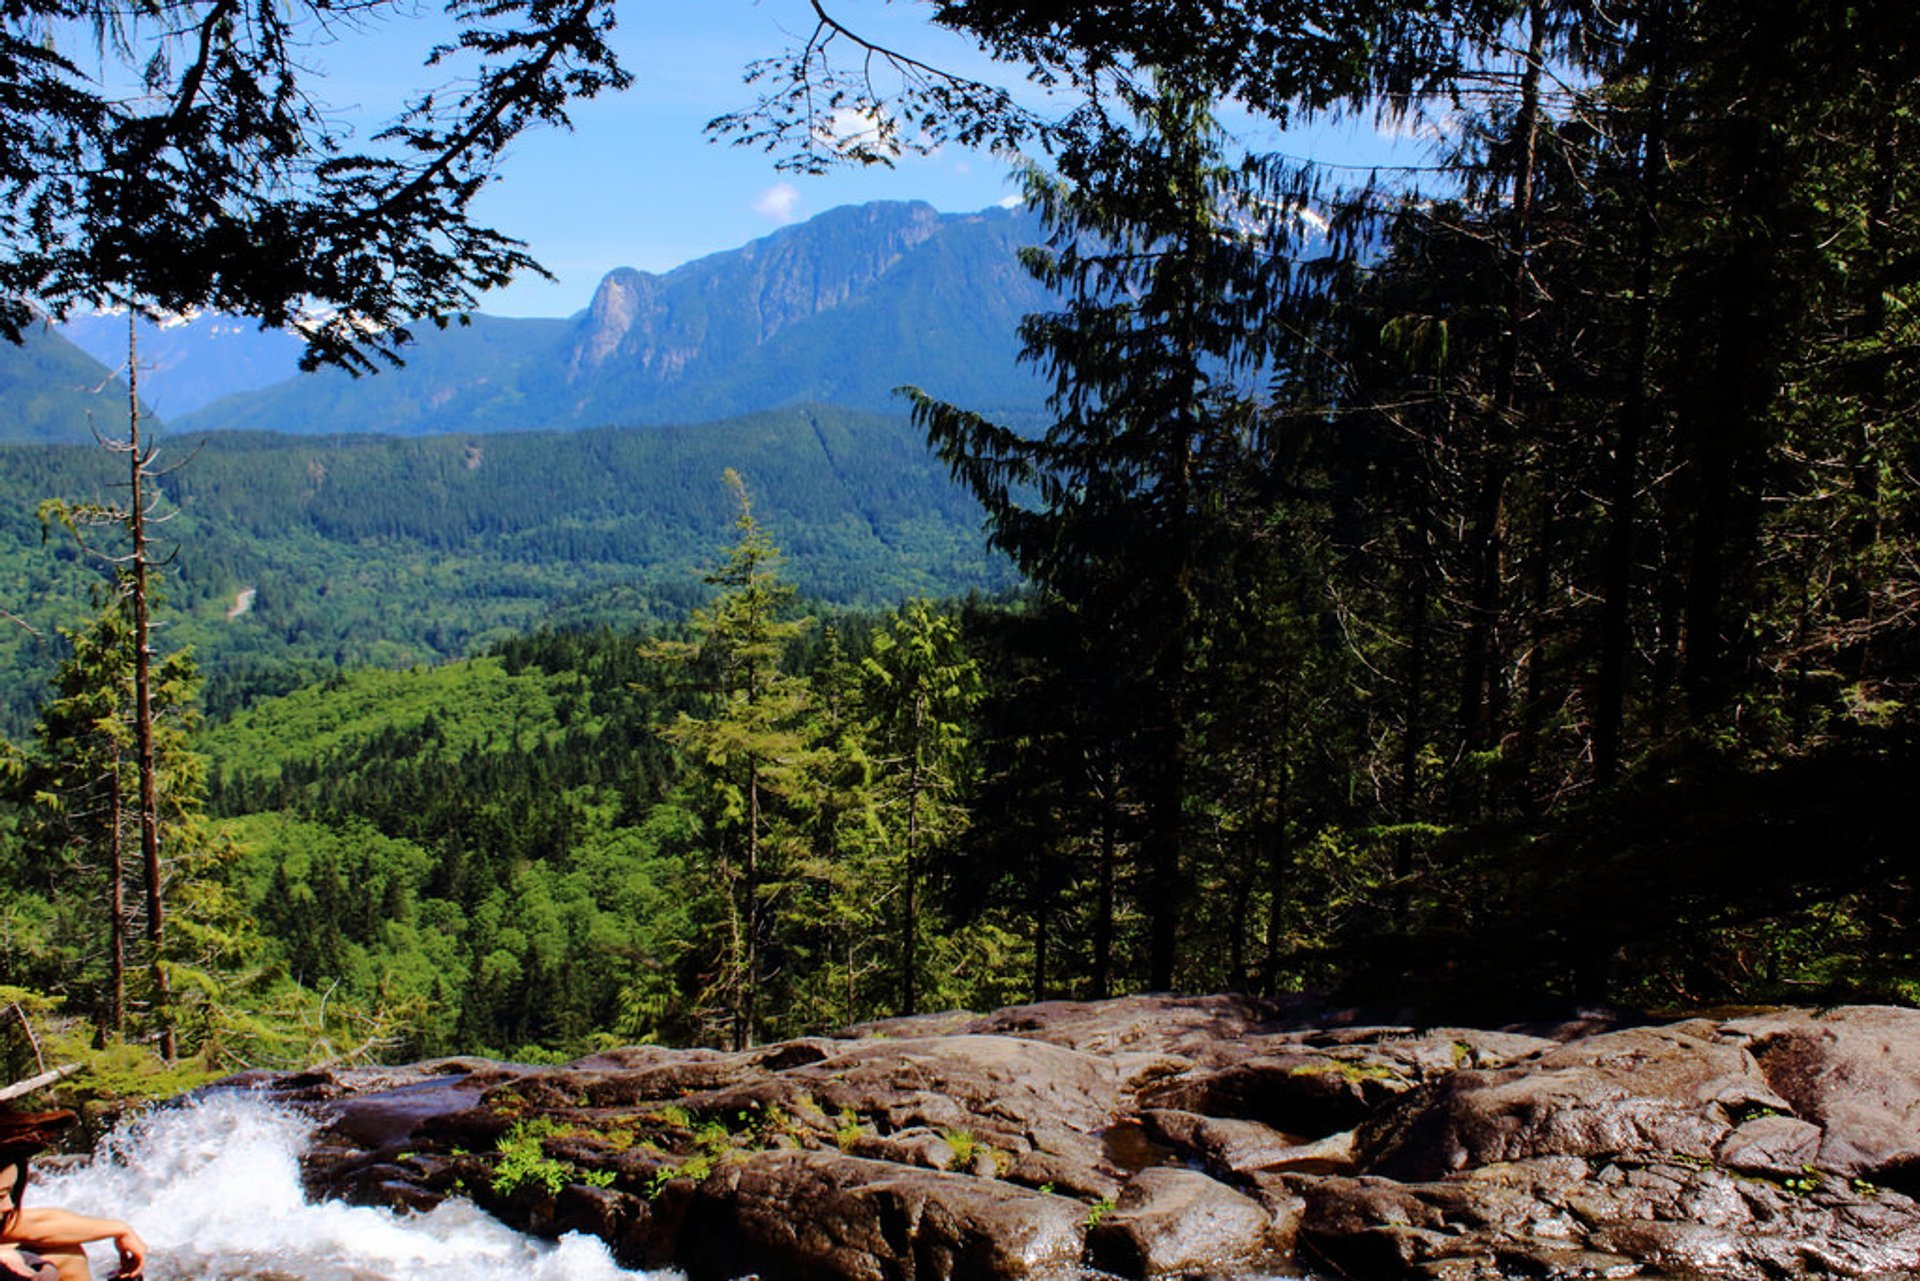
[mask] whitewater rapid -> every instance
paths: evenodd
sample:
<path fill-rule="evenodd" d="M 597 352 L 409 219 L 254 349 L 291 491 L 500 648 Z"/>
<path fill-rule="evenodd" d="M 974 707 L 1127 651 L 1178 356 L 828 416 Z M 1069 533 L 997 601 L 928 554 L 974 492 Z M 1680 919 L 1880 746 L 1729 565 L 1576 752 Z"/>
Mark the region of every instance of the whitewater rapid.
<path fill-rule="evenodd" d="M 596 1238 L 572 1234 L 550 1243 L 516 1233 L 465 1201 L 450 1201 L 427 1213 L 407 1215 L 335 1202 L 308 1204 L 303 1197 L 297 1161 L 314 1121 L 239 1093 L 218 1093 L 196 1102 L 157 1109 L 113 1132 L 88 1164 L 63 1171 L 35 1171 L 28 1202 L 128 1220 L 150 1244 L 149 1281 L 608 1281 L 675 1276 L 622 1270 Z M 110 1276 L 116 1261 L 110 1242 L 89 1246 L 97 1278 Z"/>

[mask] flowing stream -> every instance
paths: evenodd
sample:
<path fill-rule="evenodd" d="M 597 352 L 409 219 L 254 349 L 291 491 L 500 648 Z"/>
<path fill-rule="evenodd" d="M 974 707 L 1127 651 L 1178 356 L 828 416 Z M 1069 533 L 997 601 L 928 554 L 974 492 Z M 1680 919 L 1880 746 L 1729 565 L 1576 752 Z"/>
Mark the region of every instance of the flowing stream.
<path fill-rule="evenodd" d="M 149 1281 L 611 1281 L 674 1276 L 622 1270 L 598 1239 L 572 1234 L 554 1244 L 516 1233 L 465 1201 L 450 1201 L 425 1214 L 405 1215 L 335 1202 L 309 1204 L 303 1199 L 297 1159 L 314 1122 L 286 1110 L 234 1093 L 221 1093 L 197 1102 L 154 1111 L 109 1135 L 88 1164 L 63 1171 L 37 1170 L 26 1197 L 33 1203 L 128 1220 L 150 1244 Z M 88 1246 L 97 1277 L 110 1276 L 116 1260 L 110 1242 Z"/>

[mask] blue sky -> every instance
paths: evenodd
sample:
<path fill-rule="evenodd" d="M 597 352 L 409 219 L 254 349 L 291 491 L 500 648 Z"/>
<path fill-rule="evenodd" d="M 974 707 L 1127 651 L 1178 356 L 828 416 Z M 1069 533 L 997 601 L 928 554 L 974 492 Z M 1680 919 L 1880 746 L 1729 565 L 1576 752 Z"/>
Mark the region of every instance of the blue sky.
<path fill-rule="evenodd" d="M 531 133 L 516 143 L 495 183 L 479 200 L 480 219 L 524 240 L 558 280 L 529 277 L 484 297 L 481 309 L 506 316 L 566 315 L 586 306 L 601 275 L 622 265 L 660 272 L 707 253 L 728 249 L 838 205 L 880 199 L 924 199 L 944 210 L 978 210 L 1014 192 L 1006 161 L 951 149 L 930 157 L 903 157 L 897 167 L 846 168 L 822 177 L 779 173 L 769 155 L 709 139 L 706 122 L 751 104 L 756 92 L 742 82 L 746 65 L 804 39 L 813 24 L 806 0 L 633 0 L 620 6 L 615 42 L 636 81 L 630 90 L 572 106 L 574 130 Z M 438 18 L 389 19 L 375 30 L 311 50 L 308 61 L 325 74 L 318 91 L 330 103 L 366 120 L 385 119 L 408 91 L 436 81 L 441 73 L 420 71 L 419 57 L 447 28 Z M 913 4 L 839 0 L 836 12 L 920 51 L 979 66 L 981 59 L 916 16 Z"/>
<path fill-rule="evenodd" d="M 521 139 L 479 206 L 482 220 L 521 238 L 558 279 L 526 278 L 483 299 L 481 310 L 505 316 L 559 316 L 585 308 L 601 275 L 622 265 L 660 272 L 702 255 L 733 247 L 838 205 L 879 199 L 925 200 L 945 211 L 975 210 L 1008 198 L 1017 190 L 1006 159 L 949 148 L 925 157 L 904 156 L 895 167 L 845 168 L 824 176 L 782 174 L 766 154 L 711 140 L 703 130 L 708 120 L 751 104 L 755 90 L 742 83 L 745 66 L 804 39 L 813 22 L 807 0 L 632 0 L 621 5 L 616 43 L 636 83 L 626 92 L 575 106 L 573 132 L 547 131 Z M 384 116 L 406 91 L 432 81 L 418 66 L 419 55 L 444 27 L 424 20 L 391 20 L 367 37 L 313 50 L 310 60 L 328 74 L 321 93 L 334 104 Z M 909 0 L 836 0 L 834 11 L 854 27 L 933 62 L 1006 78 L 1011 69 L 994 69 L 964 44 L 932 27 Z M 1368 125 L 1321 130 L 1310 147 L 1295 138 L 1288 149 L 1310 149 L 1326 158 L 1375 160 L 1383 144 Z M 1255 144 L 1285 145 L 1270 136 Z"/>

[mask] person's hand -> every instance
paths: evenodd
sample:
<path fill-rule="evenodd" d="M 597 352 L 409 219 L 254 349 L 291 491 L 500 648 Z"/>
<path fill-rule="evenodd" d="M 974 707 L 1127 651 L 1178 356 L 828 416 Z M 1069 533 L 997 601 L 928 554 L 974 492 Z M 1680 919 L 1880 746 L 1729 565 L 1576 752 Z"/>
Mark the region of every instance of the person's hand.
<path fill-rule="evenodd" d="M 113 1238 L 119 1257 L 120 1266 L 114 1276 L 130 1281 L 143 1276 L 148 1247 L 139 1234 L 130 1227 Z"/>

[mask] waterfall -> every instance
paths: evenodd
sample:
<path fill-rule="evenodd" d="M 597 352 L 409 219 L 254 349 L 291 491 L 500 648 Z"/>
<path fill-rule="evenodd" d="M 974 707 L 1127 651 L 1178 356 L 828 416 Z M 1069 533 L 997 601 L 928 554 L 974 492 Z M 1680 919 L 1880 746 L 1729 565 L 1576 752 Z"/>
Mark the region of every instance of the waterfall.
<path fill-rule="evenodd" d="M 336 1202 L 308 1204 L 302 1195 L 298 1156 L 316 1123 L 296 1113 L 237 1093 L 223 1092 L 201 1100 L 150 1112 L 110 1134 L 87 1164 L 60 1171 L 36 1170 L 27 1203 L 128 1220 L 150 1245 L 149 1281 L 592 1281 L 671 1276 L 622 1270 L 596 1238 L 571 1233 L 554 1244 L 515 1232 L 465 1201 L 450 1201 L 426 1213 L 408 1215 Z M 97 1276 L 109 1276 L 115 1263 L 110 1242 L 88 1246 Z"/>

